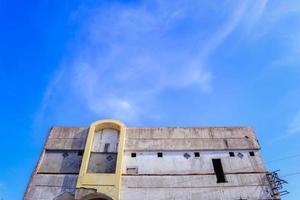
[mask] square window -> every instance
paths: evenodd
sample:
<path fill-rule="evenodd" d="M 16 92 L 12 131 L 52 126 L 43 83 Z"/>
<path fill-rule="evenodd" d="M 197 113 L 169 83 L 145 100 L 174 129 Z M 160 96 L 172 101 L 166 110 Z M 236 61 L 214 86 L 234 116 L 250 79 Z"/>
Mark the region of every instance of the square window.
<path fill-rule="evenodd" d="M 255 154 L 252 150 L 251 152 L 249 152 L 250 157 L 251 156 L 255 156 Z"/>
<path fill-rule="evenodd" d="M 196 157 L 200 157 L 200 153 L 198 152 L 194 152 L 194 156 Z"/>
<path fill-rule="evenodd" d="M 229 152 L 229 156 L 232 157 L 236 156 L 235 155 L 234 152 Z"/>
<path fill-rule="evenodd" d="M 162 152 L 158 152 L 157 155 L 157 157 L 163 157 L 163 153 Z"/>
<path fill-rule="evenodd" d="M 136 157 L 136 153 L 131 153 L 131 157 Z"/>

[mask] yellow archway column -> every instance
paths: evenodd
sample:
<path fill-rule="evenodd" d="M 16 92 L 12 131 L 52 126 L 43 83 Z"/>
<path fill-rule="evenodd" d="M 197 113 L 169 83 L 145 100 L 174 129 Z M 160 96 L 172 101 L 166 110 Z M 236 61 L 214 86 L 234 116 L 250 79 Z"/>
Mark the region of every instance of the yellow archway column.
<path fill-rule="evenodd" d="M 88 135 L 82 161 L 78 179 L 77 182 L 77 188 L 83 188 L 96 189 L 98 193 L 104 194 L 110 197 L 115 200 L 120 200 L 120 194 L 122 167 L 122 161 L 124 149 L 126 129 L 125 125 L 121 122 L 116 120 L 101 120 L 95 122 L 91 124 Z M 88 173 L 87 171 L 93 143 L 94 137 L 96 132 L 105 129 L 113 129 L 118 130 L 119 136 L 118 146 L 117 151 L 117 157 L 115 173 Z"/>

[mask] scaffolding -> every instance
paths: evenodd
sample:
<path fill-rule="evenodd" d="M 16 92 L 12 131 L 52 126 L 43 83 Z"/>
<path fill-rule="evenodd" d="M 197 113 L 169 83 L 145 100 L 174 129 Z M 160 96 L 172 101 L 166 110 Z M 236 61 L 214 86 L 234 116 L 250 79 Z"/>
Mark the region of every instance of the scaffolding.
<path fill-rule="evenodd" d="M 284 180 L 279 177 L 278 172 L 280 170 L 275 170 L 277 171 L 270 172 L 266 174 L 267 179 L 271 189 L 271 195 L 273 200 L 278 200 L 282 199 L 279 197 L 286 195 L 290 193 L 288 191 L 283 189 L 283 185 L 288 183 L 288 182 Z"/>

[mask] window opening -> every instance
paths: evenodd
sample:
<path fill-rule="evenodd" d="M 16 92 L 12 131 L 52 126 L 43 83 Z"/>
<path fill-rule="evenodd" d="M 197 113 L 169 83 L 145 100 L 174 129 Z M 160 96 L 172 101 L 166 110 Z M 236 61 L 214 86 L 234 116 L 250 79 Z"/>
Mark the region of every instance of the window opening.
<path fill-rule="evenodd" d="M 136 157 L 136 153 L 131 153 L 131 157 Z"/>
<path fill-rule="evenodd" d="M 196 157 L 200 157 L 200 153 L 198 152 L 194 152 L 194 156 Z"/>
<path fill-rule="evenodd" d="M 163 153 L 162 152 L 158 152 L 157 155 L 157 157 L 163 157 Z"/>
<path fill-rule="evenodd" d="M 104 150 L 104 152 L 108 152 L 108 151 L 110 144 L 109 143 L 105 143 Z"/>
<path fill-rule="evenodd" d="M 217 183 L 225 183 L 226 181 L 225 175 L 223 169 L 221 161 L 221 159 L 212 159 L 213 167 L 214 167 L 214 171 L 216 175 L 217 181 Z"/>
<path fill-rule="evenodd" d="M 138 168 L 136 167 L 127 167 L 126 170 L 127 174 L 138 174 Z"/>

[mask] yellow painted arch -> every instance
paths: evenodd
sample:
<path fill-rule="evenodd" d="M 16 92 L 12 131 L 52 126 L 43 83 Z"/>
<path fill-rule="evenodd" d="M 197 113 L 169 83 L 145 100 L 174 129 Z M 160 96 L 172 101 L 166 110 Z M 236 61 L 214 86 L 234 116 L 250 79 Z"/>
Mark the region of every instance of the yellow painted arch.
<path fill-rule="evenodd" d="M 120 198 L 121 177 L 122 163 L 124 148 L 125 139 L 126 131 L 126 127 L 121 121 L 110 119 L 105 120 L 101 120 L 93 122 L 90 126 L 86 142 L 86 144 L 82 161 L 78 179 L 77 182 L 77 188 L 85 188 L 96 189 L 98 193 L 104 194 L 114 200 L 119 200 Z M 87 170 L 91 152 L 95 133 L 98 131 L 106 128 L 118 130 L 119 134 L 119 139 L 117 160 L 115 173 L 111 174 L 112 173 L 87 173 Z"/>

